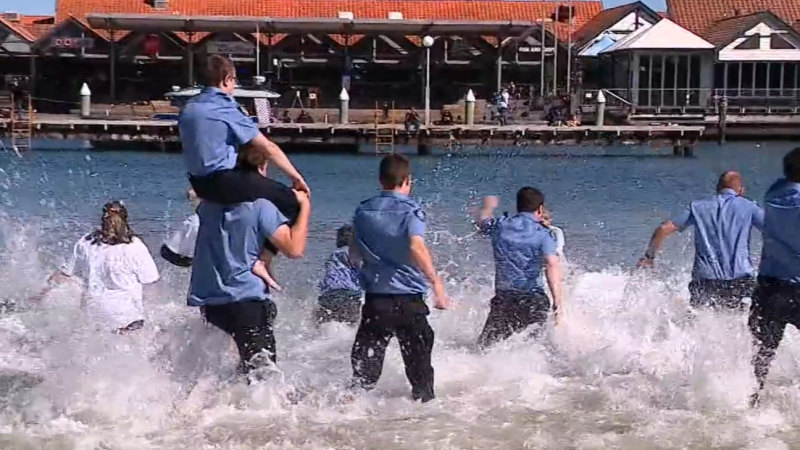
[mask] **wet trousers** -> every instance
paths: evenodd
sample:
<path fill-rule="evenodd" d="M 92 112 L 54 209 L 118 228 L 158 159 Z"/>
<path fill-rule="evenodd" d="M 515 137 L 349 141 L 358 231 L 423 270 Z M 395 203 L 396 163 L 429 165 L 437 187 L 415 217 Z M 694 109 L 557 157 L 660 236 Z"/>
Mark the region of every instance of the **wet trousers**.
<path fill-rule="evenodd" d="M 252 359 L 264 350 L 273 364 L 276 360 L 276 343 L 274 335 L 273 325 L 277 312 L 275 304 L 269 300 L 253 300 L 219 305 L 211 305 L 203 307 L 203 315 L 208 322 L 230 335 L 236 343 L 241 359 L 241 367 L 245 373 L 259 365 Z"/>
<path fill-rule="evenodd" d="M 756 350 L 753 360 L 754 369 L 759 389 L 763 388 L 772 361 L 783 337 L 785 329 L 788 323 L 800 329 L 800 285 L 787 283 L 776 279 L 765 277 L 759 277 L 757 286 L 754 293 L 749 318 L 749 327 L 753 337 Z"/>
<path fill-rule="evenodd" d="M 430 361 L 434 340 L 434 333 L 427 320 L 429 310 L 421 294 L 400 295 L 366 294 L 366 300 L 362 308 L 361 321 L 351 353 L 351 360 L 355 385 L 368 390 L 374 388 L 381 375 L 386 348 L 393 336 L 397 337 L 405 367 L 405 371 L 412 388 L 412 398 L 425 402 L 434 399 L 434 371 Z"/>
<path fill-rule="evenodd" d="M 551 308 L 550 299 L 545 295 L 533 294 L 510 291 L 498 291 L 491 301 L 490 311 L 483 329 L 478 339 L 478 345 L 484 348 L 503 340 L 533 325 L 545 325 Z"/>

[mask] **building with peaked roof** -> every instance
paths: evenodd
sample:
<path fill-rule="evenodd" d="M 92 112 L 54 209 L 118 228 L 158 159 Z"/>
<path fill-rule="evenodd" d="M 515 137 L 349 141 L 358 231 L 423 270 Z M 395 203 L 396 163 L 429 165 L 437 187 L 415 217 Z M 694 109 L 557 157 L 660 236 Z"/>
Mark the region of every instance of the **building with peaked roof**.
<path fill-rule="evenodd" d="M 739 16 L 743 16 L 763 11 L 769 11 L 787 23 L 795 25 L 800 21 L 800 3 L 796 0 L 666 0 L 669 17 L 677 23 L 696 34 L 701 35 L 710 32 L 717 22 L 726 19 Z"/>
<path fill-rule="evenodd" d="M 705 107 L 710 96 L 713 80 L 714 46 L 702 38 L 668 19 L 663 19 L 650 27 L 641 27 L 600 53 L 610 68 L 610 80 L 606 80 L 607 86 L 613 86 L 612 90 L 618 95 L 627 99 L 634 105 L 661 109 L 668 108 Z"/>
<path fill-rule="evenodd" d="M 800 33 L 791 25 L 771 12 L 763 11 L 746 15 L 730 17 L 719 21 L 705 33 L 706 39 L 716 46 L 715 81 L 714 85 L 720 95 L 727 97 L 732 104 L 749 105 L 766 105 L 773 106 L 793 103 L 800 99 Z"/>

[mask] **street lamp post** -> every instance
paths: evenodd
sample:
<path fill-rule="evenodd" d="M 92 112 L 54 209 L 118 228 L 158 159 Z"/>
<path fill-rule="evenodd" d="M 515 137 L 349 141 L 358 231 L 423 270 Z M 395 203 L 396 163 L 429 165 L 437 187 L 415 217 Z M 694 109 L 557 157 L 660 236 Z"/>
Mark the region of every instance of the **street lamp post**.
<path fill-rule="evenodd" d="M 425 126 L 430 127 L 430 54 L 431 48 L 434 42 L 434 38 L 426 35 L 423 39 L 422 42 L 426 50 L 425 79 L 424 95 L 425 107 Z"/>

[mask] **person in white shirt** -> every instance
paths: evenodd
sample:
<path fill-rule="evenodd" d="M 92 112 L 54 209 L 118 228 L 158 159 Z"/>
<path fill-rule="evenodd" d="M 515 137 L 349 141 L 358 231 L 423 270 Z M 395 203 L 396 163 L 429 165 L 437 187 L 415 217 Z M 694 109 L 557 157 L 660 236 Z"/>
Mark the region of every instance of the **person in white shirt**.
<path fill-rule="evenodd" d="M 82 281 L 84 289 L 82 305 L 87 317 L 101 327 L 122 334 L 137 330 L 143 327 L 145 318 L 143 303 L 143 285 L 156 282 L 160 277 L 154 262 L 146 246 L 133 232 L 129 226 L 127 209 L 120 201 L 114 201 L 104 204 L 100 228 L 80 238 L 74 247 L 73 254 L 59 272 L 50 277 L 51 286 L 38 297 L 43 297 L 54 285 L 72 278 Z"/>
<path fill-rule="evenodd" d="M 199 226 L 199 217 L 196 212 L 199 205 L 199 200 L 194 190 L 190 187 L 187 192 L 187 199 L 193 204 L 195 212 L 192 215 L 185 219 L 181 226 L 169 236 L 161 246 L 160 253 L 163 258 L 172 264 L 181 267 L 189 267 L 192 265 Z"/>

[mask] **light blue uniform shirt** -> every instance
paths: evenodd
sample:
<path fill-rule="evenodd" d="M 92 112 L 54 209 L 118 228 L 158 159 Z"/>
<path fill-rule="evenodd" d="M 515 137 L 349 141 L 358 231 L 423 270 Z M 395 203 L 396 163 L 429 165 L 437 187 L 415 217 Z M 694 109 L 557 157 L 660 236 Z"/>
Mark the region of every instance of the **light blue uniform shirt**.
<path fill-rule="evenodd" d="M 227 206 L 204 201 L 198 209 L 200 221 L 191 277 L 188 304 L 192 306 L 216 305 L 247 301 L 269 299 L 269 291 L 264 281 L 252 273 L 252 267 L 257 260 L 264 242 L 288 221 L 270 201 L 263 199 Z"/>
<path fill-rule="evenodd" d="M 423 211 L 415 201 L 408 196 L 389 191 L 385 191 L 380 194 L 361 203 L 356 210 L 353 223 L 355 231 L 355 244 L 363 260 L 362 274 L 366 292 L 373 294 L 425 294 L 428 290 L 428 283 L 422 272 L 411 261 L 410 242 L 411 236 L 425 236 L 425 216 Z"/>
<path fill-rule="evenodd" d="M 544 280 L 542 276 L 546 256 L 556 254 L 557 248 L 557 242 L 550 230 L 539 222 L 532 213 L 519 213 L 513 216 L 504 216 L 486 219 L 480 222 L 481 231 L 492 239 L 496 273 L 495 280 L 495 291 L 511 291 L 529 294 L 545 295 Z"/>
<path fill-rule="evenodd" d="M 724 189 L 714 196 L 692 202 L 688 208 L 672 221 L 681 232 L 690 226 L 694 226 L 695 257 L 692 275 L 693 279 L 708 280 L 730 280 L 754 275 L 754 268 L 750 256 L 750 239 L 752 226 L 763 231 L 764 223 L 764 212 L 755 202 L 737 195 L 734 190 Z"/>
<path fill-rule="evenodd" d="M 260 132 L 252 119 L 244 115 L 233 98 L 217 88 L 207 87 L 200 94 L 189 100 L 180 113 L 178 123 L 184 158 L 190 175 L 201 177 L 217 171 L 234 168 L 237 161 L 237 148 L 253 140 Z"/>
<path fill-rule="evenodd" d="M 764 242 L 759 275 L 776 278 L 794 284 L 800 284 L 800 183 L 794 183 L 784 179 L 780 179 L 769 188 L 765 196 L 765 206 L 766 212 L 764 233 Z"/>
<path fill-rule="evenodd" d="M 344 290 L 356 293 L 363 293 L 363 289 L 359 271 L 350 260 L 348 247 L 344 247 L 336 250 L 325 262 L 325 272 L 323 277 L 319 282 L 318 287 L 321 293 L 325 293 L 338 290 Z"/>

